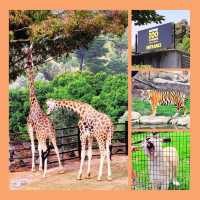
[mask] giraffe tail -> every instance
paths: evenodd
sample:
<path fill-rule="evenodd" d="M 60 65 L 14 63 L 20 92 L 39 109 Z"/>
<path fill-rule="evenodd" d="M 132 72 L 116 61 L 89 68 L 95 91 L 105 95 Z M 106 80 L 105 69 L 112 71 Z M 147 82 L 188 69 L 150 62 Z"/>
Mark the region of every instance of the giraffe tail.
<path fill-rule="evenodd" d="M 109 148 L 110 156 L 110 160 L 112 160 L 112 144 L 109 144 Z"/>
<path fill-rule="evenodd" d="M 44 171 L 44 163 L 48 156 L 52 148 L 53 147 L 49 144 L 46 151 L 43 151 L 43 149 L 41 154 L 42 160 L 42 168 Z"/>

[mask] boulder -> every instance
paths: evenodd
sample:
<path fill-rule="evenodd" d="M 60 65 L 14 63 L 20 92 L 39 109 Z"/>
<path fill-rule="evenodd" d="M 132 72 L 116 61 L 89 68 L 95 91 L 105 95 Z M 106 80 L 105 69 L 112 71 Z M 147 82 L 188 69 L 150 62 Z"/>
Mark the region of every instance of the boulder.
<path fill-rule="evenodd" d="M 118 120 L 119 123 L 125 123 L 123 122 L 128 121 L 128 111 L 126 111 Z"/>
<path fill-rule="evenodd" d="M 141 115 L 140 113 L 136 112 L 132 112 L 131 115 L 132 122 L 139 123 L 139 122 Z"/>
<path fill-rule="evenodd" d="M 174 118 L 169 116 L 150 116 L 152 115 L 146 116 L 141 116 L 141 114 L 136 112 L 132 112 L 132 122 L 137 124 L 150 125 L 165 125 L 170 124 L 178 126 L 181 126 L 189 128 L 190 126 L 190 117 L 189 115 L 185 116 L 178 117 Z"/>
<path fill-rule="evenodd" d="M 188 115 L 186 116 L 178 117 L 170 120 L 170 123 L 174 125 L 185 126 L 187 126 L 188 129 L 190 125 L 190 116 Z"/>
<path fill-rule="evenodd" d="M 171 84 L 182 85 L 189 86 L 190 84 L 188 82 L 186 83 L 176 81 L 164 79 L 162 78 L 154 78 L 153 81 L 154 83 L 159 84 Z"/>
<path fill-rule="evenodd" d="M 141 124 L 156 125 L 162 124 L 166 124 L 170 121 L 171 117 L 165 116 L 154 116 L 148 115 L 150 116 L 141 116 L 139 122 Z"/>

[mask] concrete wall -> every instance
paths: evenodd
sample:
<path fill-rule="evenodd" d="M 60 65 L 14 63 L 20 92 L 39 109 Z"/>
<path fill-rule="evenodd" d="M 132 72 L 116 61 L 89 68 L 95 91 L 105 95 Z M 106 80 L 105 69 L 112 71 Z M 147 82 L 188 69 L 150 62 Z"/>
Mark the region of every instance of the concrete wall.
<path fill-rule="evenodd" d="M 176 67 L 177 68 L 184 67 L 185 63 L 181 62 L 183 61 L 182 56 L 186 54 L 177 50 L 164 50 L 166 51 L 154 52 L 143 54 L 133 56 L 132 62 L 135 64 L 151 65 L 153 67 L 162 68 L 169 67 L 167 68 L 172 68 Z M 186 63 L 187 67 L 189 67 L 189 63 Z M 188 54 L 187 56 L 189 56 Z"/>

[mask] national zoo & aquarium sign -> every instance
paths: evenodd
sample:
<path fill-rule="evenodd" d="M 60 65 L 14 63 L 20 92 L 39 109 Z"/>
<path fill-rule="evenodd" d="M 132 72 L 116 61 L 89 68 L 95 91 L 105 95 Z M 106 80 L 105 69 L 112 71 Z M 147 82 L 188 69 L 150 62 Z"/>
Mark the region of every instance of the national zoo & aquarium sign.
<path fill-rule="evenodd" d="M 174 40 L 174 33 L 175 27 L 174 23 L 169 23 L 161 25 L 144 30 L 138 31 L 137 46 L 137 53 L 144 53 L 153 51 L 157 50 L 168 49 L 173 49 L 175 41 Z"/>

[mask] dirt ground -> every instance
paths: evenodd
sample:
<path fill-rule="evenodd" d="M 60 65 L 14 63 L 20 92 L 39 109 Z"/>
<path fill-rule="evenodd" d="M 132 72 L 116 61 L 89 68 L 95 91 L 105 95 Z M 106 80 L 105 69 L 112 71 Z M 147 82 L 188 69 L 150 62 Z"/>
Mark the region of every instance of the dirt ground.
<path fill-rule="evenodd" d="M 68 161 L 68 165 L 67 162 L 64 167 L 65 171 L 63 174 L 59 174 L 57 168 L 49 169 L 45 178 L 43 178 L 40 172 L 31 173 L 33 172 L 24 172 L 10 173 L 10 189 L 13 190 L 121 190 L 128 189 L 128 174 L 127 170 L 128 158 L 127 156 L 120 156 L 116 155 L 112 157 L 112 176 L 113 180 L 109 181 L 106 179 L 107 175 L 106 176 L 107 168 L 105 161 L 103 174 L 102 181 L 97 181 L 97 177 L 99 165 L 99 158 L 92 158 L 91 169 L 91 178 L 87 180 L 84 176 L 86 175 L 86 162 L 85 162 L 83 174 L 83 180 L 76 180 L 77 175 L 79 167 L 79 161 Z"/>

